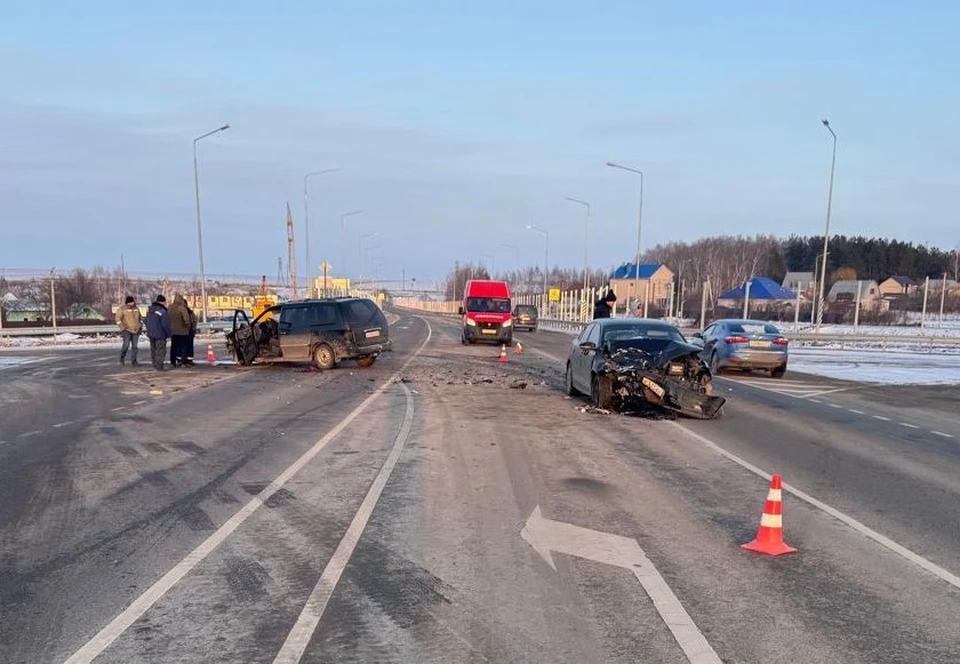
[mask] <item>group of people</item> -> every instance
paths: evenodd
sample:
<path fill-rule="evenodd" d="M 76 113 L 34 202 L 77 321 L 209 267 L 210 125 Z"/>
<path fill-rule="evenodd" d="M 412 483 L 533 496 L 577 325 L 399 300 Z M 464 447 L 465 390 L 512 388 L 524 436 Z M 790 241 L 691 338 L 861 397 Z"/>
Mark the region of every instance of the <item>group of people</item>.
<path fill-rule="evenodd" d="M 127 296 L 124 305 L 117 310 L 116 321 L 123 339 L 120 356 L 120 363 L 125 365 L 128 352 L 133 366 L 138 366 L 138 345 L 139 335 L 145 330 L 150 344 L 152 364 L 155 370 L 163 371 L 167 353 L 167 342 L 170 341 L 170 354 L 169 359 L 171 367 L 194 366 L 194 342 L 197 326 L 197 317 L 182 294 L 177 293 L 168 310 L 165 295 L 157 295 L 147 312 L 145 321 L 133 296 Z"/>

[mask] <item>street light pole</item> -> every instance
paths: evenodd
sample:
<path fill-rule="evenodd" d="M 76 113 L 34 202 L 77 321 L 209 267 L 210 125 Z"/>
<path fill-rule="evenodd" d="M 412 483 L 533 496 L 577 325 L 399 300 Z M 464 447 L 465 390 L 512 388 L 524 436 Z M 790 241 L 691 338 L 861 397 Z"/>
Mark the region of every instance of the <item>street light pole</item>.
<path fill-rule="evenodd" d="M 362 281 L 364 265 L 363 242 L 366 238 L 374 237 L 380 234 L 378 231 L 371 232 L 361 235 L 358 239 L 358 256 L 359 268 L 358 285 Z"/>
<path fill-rule="evenodd" d="M 615 168 L 634 173 L 640 176 L 640 183 L 637 230 L 636 252 L 635 281 L 637 289 L 637 301 L 639 301 L 640 264 L 641 260 L 641 243 L 642 221 L 644 193 L 644 175 L 642 171 L 621 165 L 617 163 L 608 161 L 606 166 Z"/>
<path fill-rule="evenodd" d="M 339 171 L 339 167 L 336 167 L 308 173 L 304 176 L 304 220 L 306 271 L 307 295 L 308 299 L 312 295 L 311 272 L 310 240 L 309 227 L 310 229 L 308 206 L 308 180 L 312 177 Z"/>
<path fill-rule="evenodd" d="M 198 154 L 197 145 L 199 141 L 216 133 L 224 131 L 230 128 L 230 124 L 223 124 L 223 125 L 200 136 L 196 137 L 193 141 L 193 158 L 195 189 L 195 197 L 198 239 L 199 259 L 199 265 L 202 305 L 202 322 L 207 323 L 207 303 L 205 281 L 201 215 L 200 195 L 199 190 L 198 159 Z"/>
<path fill-rule="evenodd" d="M 589 231 L 591 211 L 590 203 L 582 200 L 570 197 L 566 197 L 566 200 L 579 204 L 585 207 L 587 212 L 585 236 L 584 255 L 584 297 L 586 297 L 586 291 L 589 290 L 590 285 L 588 261 Z"/>
<path fill-rule="evenodd" d="M 547 286 L 549 257 L 549 232 L 542 228 L 532 225 L 528 225 L 527 228 L 536 232 L 543 234 L 545 238 L 543 281 L 543 296 L 544 300 L 543 304 L 543 308 L 546 309 L 547 298 L 548 294 Z"/>
<path fill-rule="evenodd" d="M 818 333 L 821 328 L 823 317 L 823 311 L 826 299 L 825 286 L 831 216 L 832 208 L 832 198 L 834 183 L 834 179 L 837 144 L 837 135 L 830 125 L 828 119 L 823 119 L 822 123 L 832 135 L 833 143 L 827 206 L 823 256 L 820 276 L 819 301 L 816 329 Z"/>
<path fill-rule="evenodd" d="M 345 262 L 345 220 L 352 216 L 361 215 L 362 211 L 358 210 L 345 213 L 340 215 L 340 260 L 341 264 L 339 269 L 342 270 L 344 275 L 346 275 Z"/>

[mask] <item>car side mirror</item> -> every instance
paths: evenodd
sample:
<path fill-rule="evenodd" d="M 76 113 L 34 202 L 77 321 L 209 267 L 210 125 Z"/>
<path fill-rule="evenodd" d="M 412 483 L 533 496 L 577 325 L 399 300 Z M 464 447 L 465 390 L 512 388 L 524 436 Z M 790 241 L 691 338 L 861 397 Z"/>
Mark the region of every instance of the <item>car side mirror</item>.
<path fill-rule="evenodd" d="M 594 342 L 588 341 L 580 344 L 579 347 L 585 355 L 592 351 L 596 351 L 597 346 Z"/>
<path fill-rule="evenodd" d="M 464 315 L 464 309 L 462 306 L 458 308 L 458 312 L 460 316 Z"/>

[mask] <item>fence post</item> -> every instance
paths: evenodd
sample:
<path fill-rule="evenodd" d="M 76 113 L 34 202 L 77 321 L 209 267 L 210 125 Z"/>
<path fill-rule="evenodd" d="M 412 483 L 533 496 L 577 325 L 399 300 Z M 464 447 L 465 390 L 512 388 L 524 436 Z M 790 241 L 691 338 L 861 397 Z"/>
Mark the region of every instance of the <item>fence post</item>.
<path fill-rule="evenodd" d="M 861 307 L 862 287 L 862 280 L 857 280 L 857 290 L 855 306 L 854 327 L 855 331 L 859 325 L 859 319 Z"/>

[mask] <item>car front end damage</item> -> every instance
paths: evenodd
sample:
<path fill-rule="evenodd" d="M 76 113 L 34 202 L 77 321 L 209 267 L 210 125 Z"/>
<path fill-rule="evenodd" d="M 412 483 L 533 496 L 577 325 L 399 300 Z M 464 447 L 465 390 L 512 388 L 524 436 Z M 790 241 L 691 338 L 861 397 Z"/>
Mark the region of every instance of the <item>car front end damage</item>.
<path fill-rule="evenodd" d="M 598 358 L 597 376 L 599 380 L 607 382 L 602 391 L 610 397 L 607 406 L 620 411 L 625 411 L 653 406 L 675 412 L 695 419 L 715 419 L 727 399 L 712 395 L 712 376 L 708 366 L 698 357 L 699 349 L 684 344 L 672 343 L 659 352 L 651 352 L 638 348 L 626 348 Z"/>

